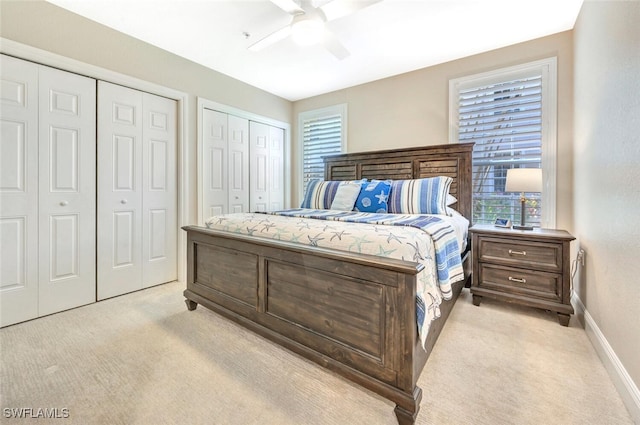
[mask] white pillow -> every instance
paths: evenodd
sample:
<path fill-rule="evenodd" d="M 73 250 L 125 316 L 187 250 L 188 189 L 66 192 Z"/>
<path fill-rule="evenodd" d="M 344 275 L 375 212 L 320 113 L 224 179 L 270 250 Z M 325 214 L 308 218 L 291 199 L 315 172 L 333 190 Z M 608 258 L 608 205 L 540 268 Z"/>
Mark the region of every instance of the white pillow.
<path fill-rule="evenodd" d="M 339 185 L 332 203 L 330 209 L 335 210 L 352 211 L 359 194 L 362 186 L 361 182 L 344 181 Z"/>
<path fill-rule="evenodd" d="M 456 198 L 450 194 L 447 194 L 446 201 L 446 206 L 450 206 L 456 203 L 457 203 L 457 198 Z"/>

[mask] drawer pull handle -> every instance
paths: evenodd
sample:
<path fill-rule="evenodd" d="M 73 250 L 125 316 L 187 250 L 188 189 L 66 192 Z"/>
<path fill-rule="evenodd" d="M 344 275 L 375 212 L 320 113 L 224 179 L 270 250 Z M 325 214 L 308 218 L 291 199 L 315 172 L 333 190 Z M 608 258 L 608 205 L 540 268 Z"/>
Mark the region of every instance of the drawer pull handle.
<path fill-rule="evenodd" d="M 519 255 L 526 256 L 526 251 L 516 251 L 509 249 L 508 253 L 511 255 Z"/>
<path fill-rule="evenodd" d="M 523 284 L 526 283 L 526 279 L 516 278 L 510 276 L 509 275 L 508 280 L 512 282 L 523 283 Z"/>

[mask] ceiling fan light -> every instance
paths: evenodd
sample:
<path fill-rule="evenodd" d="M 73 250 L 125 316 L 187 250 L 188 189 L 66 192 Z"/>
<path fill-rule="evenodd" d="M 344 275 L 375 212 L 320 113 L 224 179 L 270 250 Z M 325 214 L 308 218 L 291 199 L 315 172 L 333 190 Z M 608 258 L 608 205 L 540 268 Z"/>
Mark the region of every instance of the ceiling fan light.
<path fill-rule="evenodd" d="M 293 23 L 291 27 L 291 34 L 295 43 L 302 46 L 308 46 L 320 43 L 324 37 L 324 22 L 319 19 L 300 19 Z"/>

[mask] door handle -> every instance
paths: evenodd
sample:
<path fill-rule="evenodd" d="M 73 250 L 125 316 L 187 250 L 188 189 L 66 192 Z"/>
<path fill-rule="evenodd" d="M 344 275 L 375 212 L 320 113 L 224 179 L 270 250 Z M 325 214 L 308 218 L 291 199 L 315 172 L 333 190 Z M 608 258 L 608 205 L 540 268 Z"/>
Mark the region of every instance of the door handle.
<path fill-rule="evenodd" d="M 125 199 L 123 199 L 119 202 L 124 205 L 125 204 L 127 204 L 127 200 Z"/>
<path fill-rule="evenodd" d="M 59 205 L 62 206 L 66 206 L 68 205 L 68 201 L 64 200 L 60 202 Z"/>

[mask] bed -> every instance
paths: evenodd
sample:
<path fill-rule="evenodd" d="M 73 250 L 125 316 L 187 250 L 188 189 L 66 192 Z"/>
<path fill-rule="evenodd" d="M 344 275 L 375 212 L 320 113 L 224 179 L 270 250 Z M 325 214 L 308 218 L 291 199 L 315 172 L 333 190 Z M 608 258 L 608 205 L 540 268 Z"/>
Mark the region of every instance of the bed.
<path fill-rule="evenodd" d="M 425 273 L 423 262 L 340 250 L 330 245 L 318 246 L 256 236 L 250 231 L 246 234 L 198 226 L 186 226 L 188 249 L 187 286 L 184 294 L 188 310 L 193 310 L 200 304 L 238 323 L 292 351 L 394 402 L 398 424 L 413 424 L 418 414 L 422 392 L 416 383 L 461 289 L 470 283 L 470 254 L 468 249 L 459 254 L 463 278 L 451 283 L 451 300 L 440 303 L 438 318 L 429 324 L 428 333 L 421 334 L 416 318 L 419 311 L 419 277 Z M 471 155 L 473 144 L 450 144 L 404 149 L 334 155 L 325 158 L 325 181 L 394 180 L 422 179 L 443 176 L 450 178 L 449 192 L 457 201 L 452 207 L 471 222 Z"/>

